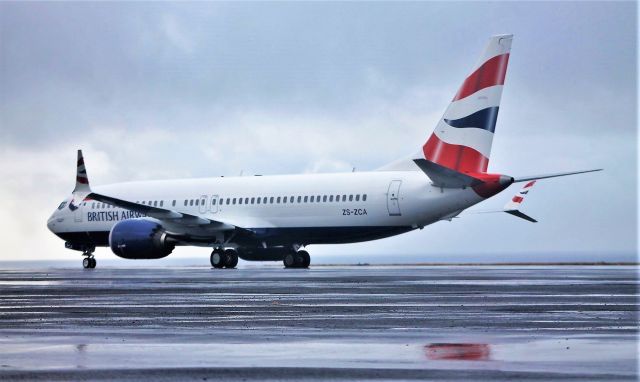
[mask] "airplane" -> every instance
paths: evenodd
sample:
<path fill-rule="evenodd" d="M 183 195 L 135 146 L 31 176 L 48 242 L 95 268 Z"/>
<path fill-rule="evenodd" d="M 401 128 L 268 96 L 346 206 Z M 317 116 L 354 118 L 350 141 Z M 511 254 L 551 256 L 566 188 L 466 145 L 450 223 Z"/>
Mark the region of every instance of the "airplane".
<path fill-rule="evenodd" d="M 158 259 L 170 255 L 176 246 L 198 246 L 211 248 L 210 263 L 213 268 L 236 268 L 239 258 L 248 261 L 282 261 L 285 268 L 308 268 L 311 260 L 306 247 L 312 244 L 352 243 L 380 239 L 405 233 L 444 220 L 451 220 L 467 209 L 498 194 L 514 183 L 592 172 L 598 169 L 529 176 L 514 176 L 487 172 L 500 102 L 512 43 L 513 35 L 497 35 L 490 38 L 478 61 L 465 79 L 426 142 L 413 154 L 371 171 L 362 172 L 259 176 L 248 176 L 126 182 L 94 187 L 90 186 L 82 151 L 78 149 L 76 183 L 72 194 L 61 203 L 48 220 L 48 228 L 65 242 L 66 248 L 82 252 L 84 269 L 96 268 L 95 248 L 108 246 L 117 256 L 127 259 Z M 504 212 L 530 221 L 534 220 L 518 211 L 518 199 L 513 199 L 514 204 Z"/>

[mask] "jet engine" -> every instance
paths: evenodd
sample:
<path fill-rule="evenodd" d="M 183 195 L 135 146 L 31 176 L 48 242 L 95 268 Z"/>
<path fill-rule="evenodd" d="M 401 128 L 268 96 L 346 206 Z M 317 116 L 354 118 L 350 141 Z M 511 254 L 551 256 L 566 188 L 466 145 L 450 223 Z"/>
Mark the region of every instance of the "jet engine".
<path fill-rule="evenodd" d="M 168 240 L 166 232 L 161 225 L 154 221 L 144 218 L 139 218 L 120 221 L 113 226 L 110 232 L 109 239 L 109 244 L 113 253 L 120 257 L 128 259 L 157 259 L 165 257 L 171 253 L 175 245 Z"/>

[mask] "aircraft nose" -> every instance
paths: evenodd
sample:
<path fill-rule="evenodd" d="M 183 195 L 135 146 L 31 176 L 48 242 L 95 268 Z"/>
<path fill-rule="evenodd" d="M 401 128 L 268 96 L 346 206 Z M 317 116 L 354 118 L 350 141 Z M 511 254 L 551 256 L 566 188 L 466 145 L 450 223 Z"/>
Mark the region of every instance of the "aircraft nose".
<path fill-rule="evenodd" d="M 54 233 L 55 233 L 55 226 L 56 220 L 54 214 L 50 216 L 47 222 L 47 226 L 50 231 Z"/>

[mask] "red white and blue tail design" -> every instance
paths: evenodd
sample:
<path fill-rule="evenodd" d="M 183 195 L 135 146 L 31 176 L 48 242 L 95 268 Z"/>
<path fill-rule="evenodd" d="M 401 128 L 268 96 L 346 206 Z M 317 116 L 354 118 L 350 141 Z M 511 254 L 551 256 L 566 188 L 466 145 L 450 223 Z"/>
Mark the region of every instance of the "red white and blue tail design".
<path fill-rule="evenodd" d="M 498 112 L 507 69 L 513 35 L 500 35 L 491 37 L 483 53 L 469 75 L 464 81 L 430 137 L 424 145 L 421 153 L 427 160 L 456 171 L 464 173 L 483 173 L 487 171 Z"/>

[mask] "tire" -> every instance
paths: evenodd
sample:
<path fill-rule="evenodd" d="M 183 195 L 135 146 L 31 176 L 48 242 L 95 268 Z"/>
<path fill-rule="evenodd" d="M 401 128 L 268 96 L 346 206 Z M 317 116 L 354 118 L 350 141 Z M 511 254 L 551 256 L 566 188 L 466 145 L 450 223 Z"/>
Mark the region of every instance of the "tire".
<path fill-rule="evenodd" d="M 87 257 L 86 256 L 83 260 L 82 264 L 84 269 L 90 269 L 91 262 L 89 258 Z"/>
<path fill-rule="evenodd" d="M 223 251 L 216 251 L 214 250 L 211 255 L 210 258 L 210 262 L 213 268 L 223 268 L 226 262 L 226 257 Z"/>
<path fill-rule="evenodd" d="M 234 268 L 237 266 L 238 262 L 238 255 L 236 251 L 232 249 L 227 249 L 224 253 L 226 257 L 225 266 L 227 268 Z"/>
<path fill-rule="evenodd" d="M 90 268 L 93 269 L 96 267 L 97 263 L 95 259 L 95 258 L 91 257 L 93 258 L 90 258 Z"/>
<path fill-rule="evenodd" d="M 296 256 L 293 254 L 288 254 L 284 257 L 283 262 L 285 267 L 287 268 L 291 268 L 295 266 L 296 260 Z"/>
<path fill-rule="evenodd" d="M 298 254 L 302 259 L 300 267 L 303 268 L 308 268 L 310 264 L 310 256 L 308 252 L 306 251 L 299 251 Z"/>

